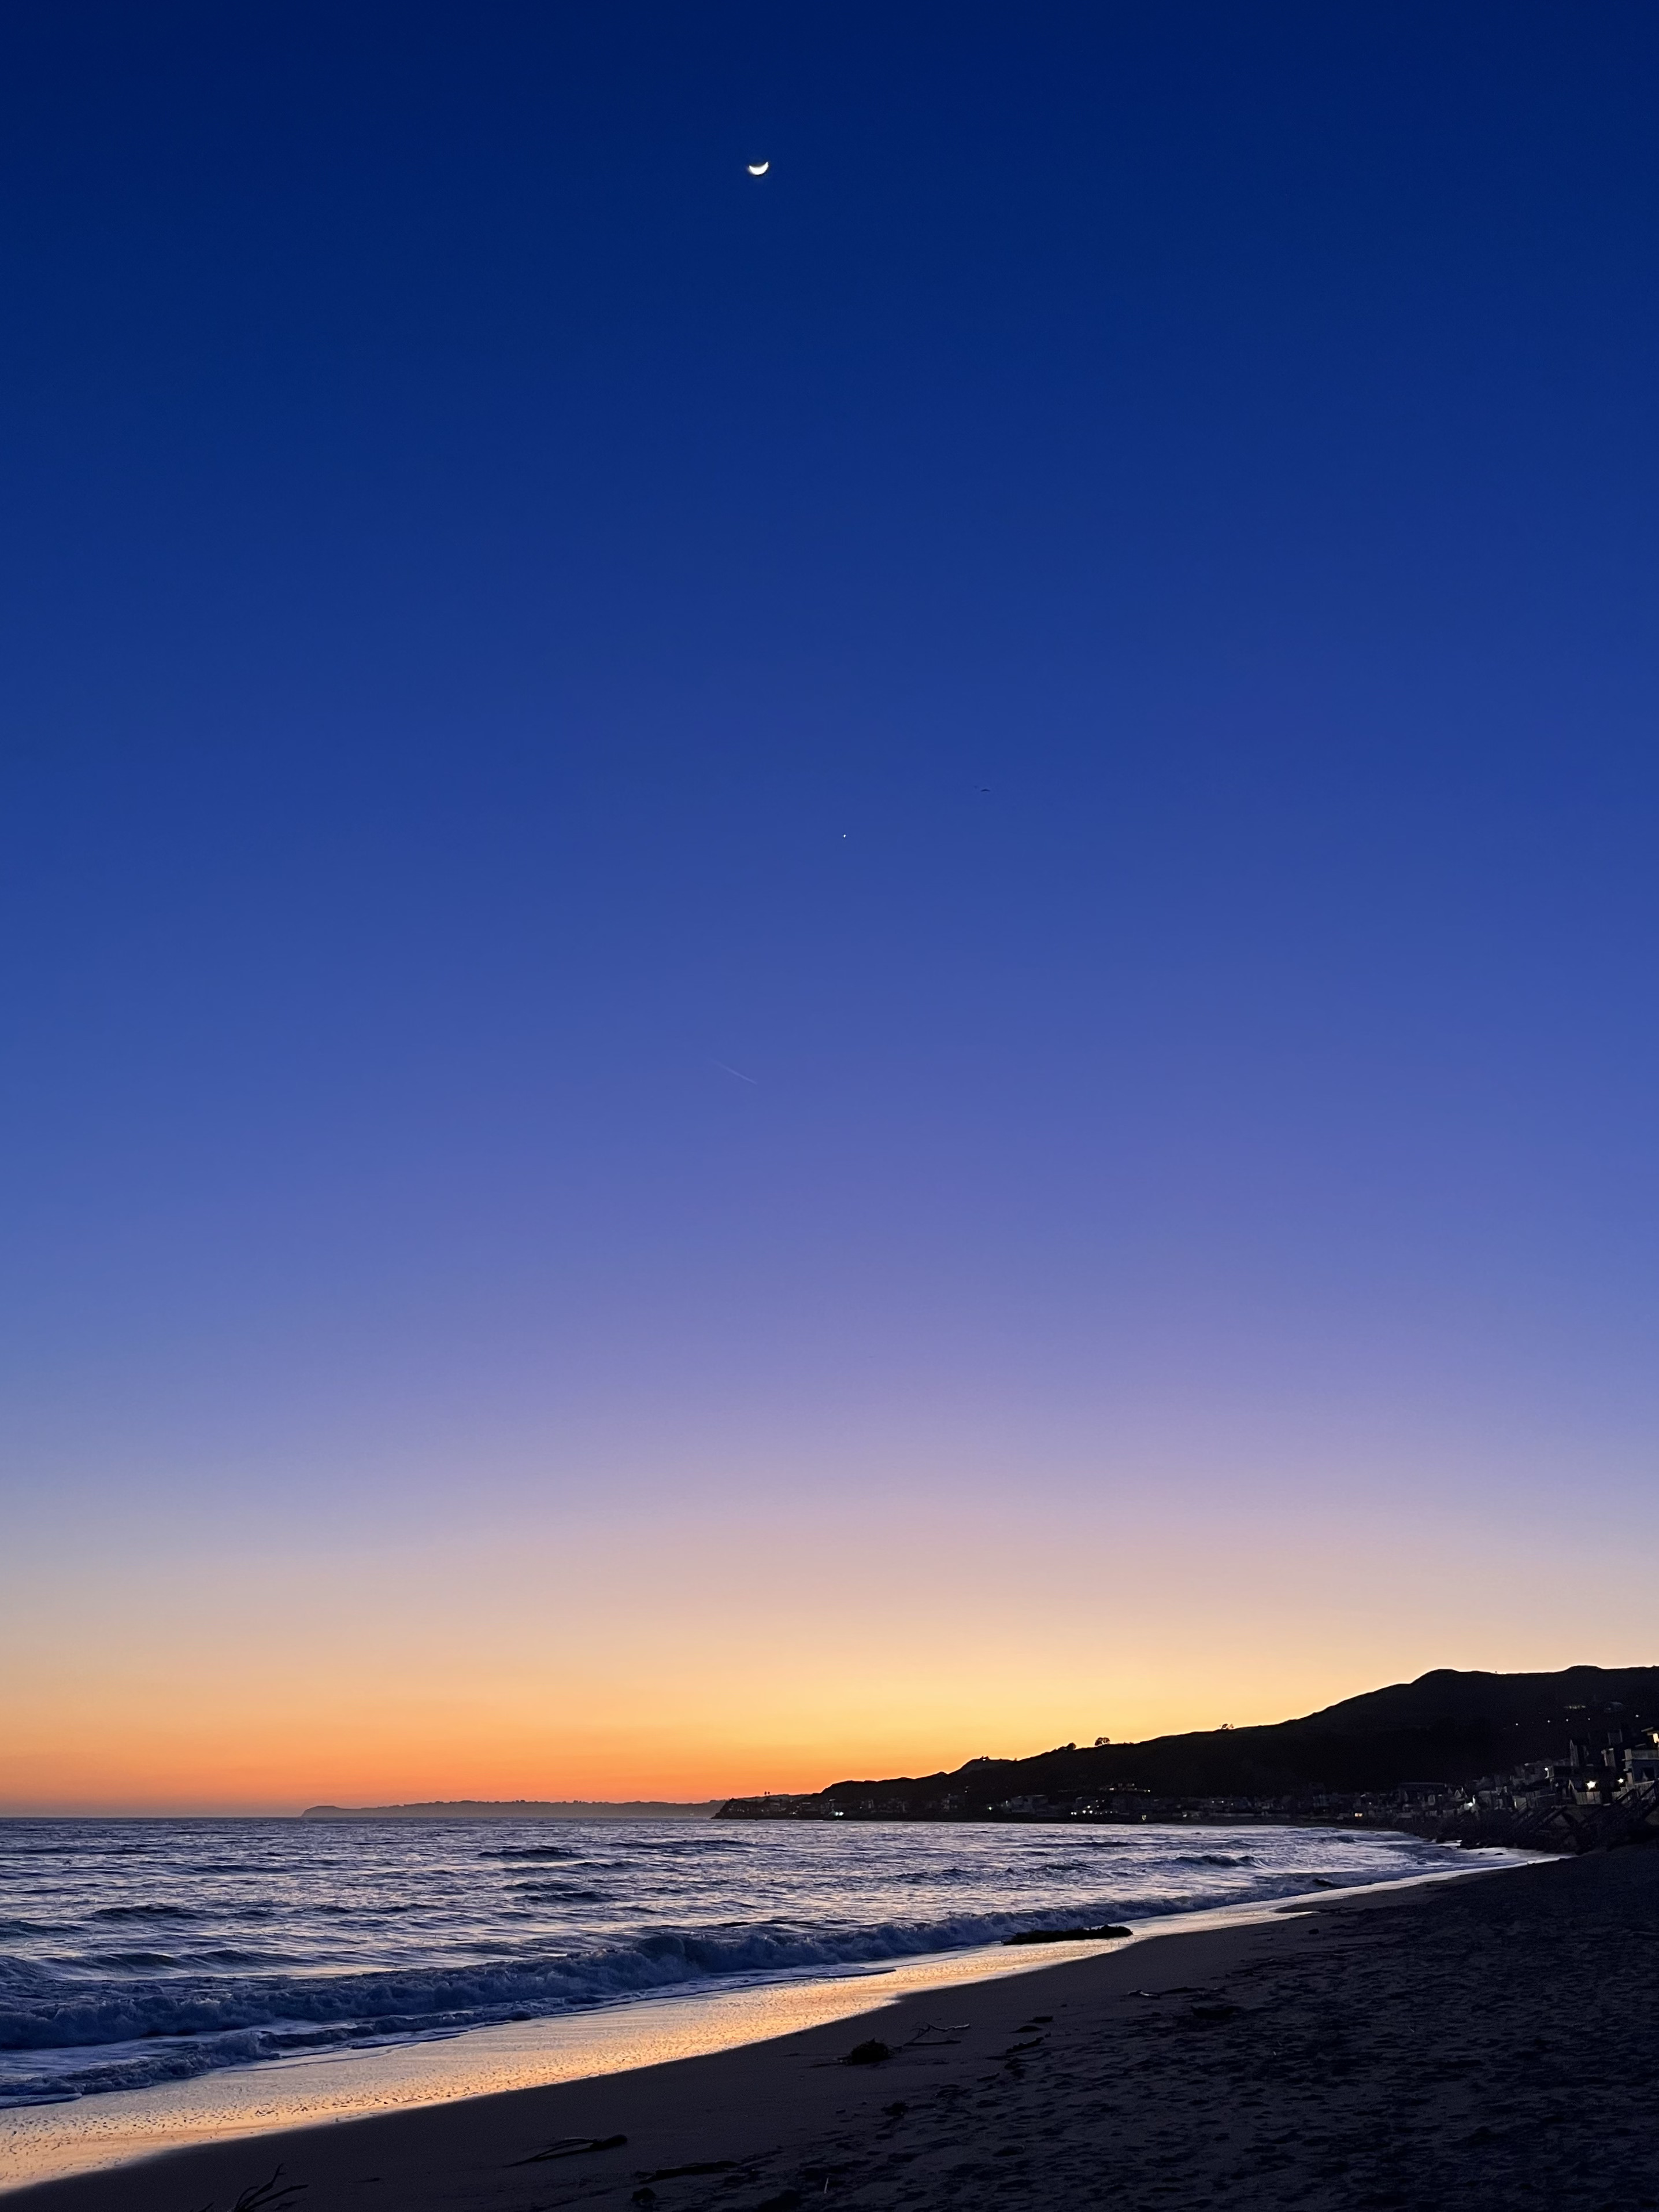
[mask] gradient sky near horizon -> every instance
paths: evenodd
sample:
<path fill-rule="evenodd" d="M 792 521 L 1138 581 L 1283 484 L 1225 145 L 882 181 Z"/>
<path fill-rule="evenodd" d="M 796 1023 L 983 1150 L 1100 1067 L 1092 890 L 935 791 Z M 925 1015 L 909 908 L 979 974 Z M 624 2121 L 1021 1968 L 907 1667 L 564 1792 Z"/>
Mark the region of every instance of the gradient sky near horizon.
<path fill-rule="evenodd" d="M 0 26 L 0 1808 L 253 1808 L 448 1796 L 702 1796 L 1294 1713 L 1427 1668 L 1645 1662 L 1659 1504 L 1659 1091 L 1653 981 L 1659 948 L 1659 15 L 1638 4 L 702 5 L 14 3 Z"/>

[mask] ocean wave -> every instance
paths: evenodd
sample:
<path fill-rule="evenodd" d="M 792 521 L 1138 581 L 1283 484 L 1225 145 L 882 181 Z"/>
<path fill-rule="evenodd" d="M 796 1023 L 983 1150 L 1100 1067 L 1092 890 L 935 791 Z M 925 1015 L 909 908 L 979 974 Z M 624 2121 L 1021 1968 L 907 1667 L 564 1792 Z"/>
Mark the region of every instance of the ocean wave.
<path fill-rule="evenodd" d="M 79 2069 L 59 2063 L 34 2081 L 14 2062 L 0 2073 L 0 2096 L 63 2092 L 68 2080 L 82 2089 L 171 2079 L 328 2043 L 442 2033 L 518 2016 L 532 2017 L 739 1976 L 762 1978 L 874 1964 L 904 1956 L 988 1945 L 1015 1931 L 1121 1917 L 1122 1904 L 1097 1899 L 1072 1905 L 816 1928 L 777 1922 L 637 1932 L 632 1939 L 551 1955 L 544 1952 L 442 1967 L 313 1975 L 176 1976 L 166 1980 L 88 1984 L 30 1965 L 0 1966 L 0 2052 L 103 2051 L 102 2057 Z M 1181 1893 L 1135 1899 L 1132 1917 L 1177 1910 L 1194 1900 Z M 115 2055 L 110 2048 L 165 2038 L 184 2039 L 169 2051 Z"/>
<path fill-rule="evenodd" d="M 597 1904 L 612 1901 L 612 1893 L 558 1883 L 523 1883 L 514 1885 L 511 1893 L 514 1896 L 538 1901 Z"/>
<path fill-rule="evenodd" d="M 151 1846 L 147 1843 L 108 1843 L 94 1838 L 38 1844 L 7 1842 L 3 1855 L 10 1856 L 42 1856 L 102 1857 L 149 1855 Z"/>
<path fill-rule="evenodd" d="M 88 1916 L 96 1921 L 157 1920 L 193 1920 L 204 1917 L 193 1908 L 165 1903 L 140 1903 L 132 1905 L 105 1906 L 95 1910 Z"/>
<path fill-rule="evenodd" d="M 621 1840 L 623 1847 L 629 1850 L 666 1856 L 693 1856 L 726 1855 L 755 1848 L 751 1839 L 739 1835 L 724 1834 L 714 1838 L 667 1838 L 628 1837 Z"/>
<path fill-rule="evenodd" d="M 35 1836 L 31 1865 L 9 1861 L 11 1927 L 0 1940 L 0 2104 L 146 2086 L 288 2057 L 453 2034 L 475 2027 L 757 1981 L 866 1972 L 903 1956 L 960 1951 L 1023 1931 L 1146 1919 L 1222 1905 L 1274 1902 L 1339 1875 L 1344 1887 L 1453 1857 L 1410 1840 L 1140 1830 L 1104 1838 L 986 1830 L 761 1830 L 736 1835 L 605 1832 L 558 1842 L 528 1832 L 398 1831 L 343 1857 L 297 1826 L 213 1836 L 157 1825 L 148 1865 L 111 1864 L 94 1838 L 77 1838 L 79 1866 L 64 1864 L 65 1835 Z"/>
<path fill-rule="evenodd" d="M 164 1981 L 88 1982 L 16 1961 L 0 1965 L 0 2052 L 104 2051 L 103 2069 L 116 2063 L 124 2078 L 172 2079 L 318 2042 L 439 2032 L 520 2015 L 536 2016 L 700 1982 L 875 1963 L 905 1955 L 990 1943 L 1017 1929 L 1072 1922 L 1073 1913 L 1024 1911 L 817 1929 L 778 1923 L 641 1932 L 632 1940 L 552 1956 L 544 1954 L 447 1967 L 334 1974 L 170 1978 Z M 183 2048 L 116 2061 L 110 2048 L 161 2038 L 188 2039 Z M 15 2096 L 26 2088 L 12 2066 L 0 2092 Z M 51 2077 L 61 2094 L 64 2072 L 59 2067 Z"/>
<path fill-rule="evenodd" d="M 562 1847 L 547 1846 L 507 1847 L 482 1850 L 478 1855 L 481 1859 L 511 1861 L 554 1861 L 579 1859 L 583 1854 Z"/>
<path fill-rule="evenodd" d="M 279 1954 L 257 1952 L 226 1947 L 198 1950 L 191 1954 L 191 1962 L 194 1966 L 216 1968 L 228 1967 L 270 1968 L 289 1962 Z"/>

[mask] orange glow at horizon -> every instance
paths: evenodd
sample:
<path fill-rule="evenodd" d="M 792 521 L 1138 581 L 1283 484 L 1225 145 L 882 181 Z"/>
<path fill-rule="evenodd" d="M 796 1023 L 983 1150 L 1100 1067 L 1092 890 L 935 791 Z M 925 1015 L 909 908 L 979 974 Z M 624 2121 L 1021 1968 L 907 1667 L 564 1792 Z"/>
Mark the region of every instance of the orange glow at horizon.
<path fill-rule="evenodd" d="M 742 1530 L 689 1520 L 586 1528 L 583 1571 L 548 1596 L 559 1547 L 533 1537 L 337 1550 L 303 1566 L 271 1551 L 251 1576 L 246 1559 L 184 1545 L 137 1591 L 125 1574 L 118 1530 L 100 1555 L 83 1542 L 72 1617 L 49 1577 L 19 1577 L 0 1632 L 0 1660 L 14 1688 L 0 1723 L 0 1811 L 295 1812 L 312 1803 L 367 1804 L 465 1798 L 702 1800 L 750 1791 L 814 1790 L 840 1778 L 938 1771 L 982 1753 L 1018 1756 L 1104 1734 L 1119 1741 L 1191 1728 L 1276 1720 L 1441 1664 L 1498 1667 L 1626 1662 L 1589 1601 L 1577 1618 L 1555 1605 L 1547 1647 L 1528 1627 L 1528 1577 L 1562 1588 L 1561 1561 L 1519 1532 L 1507 1558 L 1486 1532 L 1443 1524 L 1431 1553 L 1415 1530 L 1310 1513 L 1209 1522 L 1203 1547 L 1142 1529 L 1078 1543 L 1064 1558 L 1011 1510 L 961 1509 L 947 1534 L 927 1504 L 891 1507 L 878 1553 L 856 1510 L 749 1540 Z M 1476 1547 L 1485 1603 L 1472 1601 Z"/>

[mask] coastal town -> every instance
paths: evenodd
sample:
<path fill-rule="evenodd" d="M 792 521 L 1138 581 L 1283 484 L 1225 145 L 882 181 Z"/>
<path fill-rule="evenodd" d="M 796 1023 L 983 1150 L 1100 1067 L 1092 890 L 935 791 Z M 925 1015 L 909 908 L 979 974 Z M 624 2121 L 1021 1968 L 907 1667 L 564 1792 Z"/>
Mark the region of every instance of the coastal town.
<path fill-rule="evenodd" d="M 1510 1770 L 1458 1782 L 1407 1782 L 1364 1791 L 1310 1787 L 1279 1791 L 1162 1792 L 1132 1781 L 1093 1792 L 1018 1790 L 997 1798 L 974 1786 L 989 1768 L 1013 1763 L 977 1759 L 960 1771 L 964 1787 L 902 1793 L 902 1785 L 836 1785 L 817 1794 L 769 1794 L 726 1801 L 715 1817 L 745 1820 L 988 1820 L 1019 1823 L 1169 1823 L 1364 1826 L 1475 1847 L 1486 1844 L 1571 1853 L 1659 1838 L 1659 1728 L 1630 1725 L 1569 1739 L 1564 1757 L 1527 1759 Z M 1065 1745 L 1052 1758 L 1076 1750 Z"/>

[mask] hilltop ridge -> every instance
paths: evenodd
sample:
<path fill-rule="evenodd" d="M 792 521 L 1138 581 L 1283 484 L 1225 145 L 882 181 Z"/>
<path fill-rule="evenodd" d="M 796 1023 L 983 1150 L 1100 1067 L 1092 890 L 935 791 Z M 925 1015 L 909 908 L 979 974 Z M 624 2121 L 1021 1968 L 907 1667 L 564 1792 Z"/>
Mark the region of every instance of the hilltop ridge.
<path fill-rule="evenodd" d="M 1549 1673 L 1504 1674 L 1445 1668 L 1346 1699 L 1306 1716 L 1275 1723 L 1185 1733 L 1124 1744 L 1067 1745 L 1024 1758 L 975 1759 L 956 1770 L 922 1776 L 836 1781 L 817 1793 L 789 1801 L 799 1817 L 995 1818 L 1055 1808 L 1141 1799 L 1281 1802 L 1315 1796 L 1443 1789 L 1514 1770 L 1528 1762 L 1571 1761 L 1575 1747 L 1659 1722 L 1659 1666 L 1614 1668 L 1580 1666 Z M 751 1817 L 765 1801 L 730 1801 L 726 1817 Z"/>

